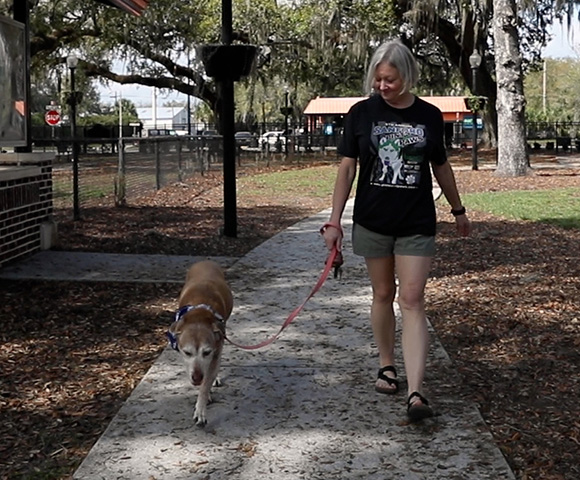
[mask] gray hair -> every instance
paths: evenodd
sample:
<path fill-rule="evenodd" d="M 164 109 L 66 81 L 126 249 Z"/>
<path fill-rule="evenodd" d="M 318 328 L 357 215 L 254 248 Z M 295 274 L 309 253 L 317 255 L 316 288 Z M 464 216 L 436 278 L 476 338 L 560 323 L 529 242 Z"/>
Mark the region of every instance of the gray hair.
<path fill-rule="evenodd" d="M 366 93 L 372 93 L 375 79 L 376 68 L 381 63 L 385 62 L 397 69 L 403 82 L 403 89 L 401 93 L 407 92 L 416 85 L 419 75 L 419 69 L 415 58 L 410 50 L 399 40 L 391 40 L 380 45 L 372 56 L 367 72 L 364 88 Z"/>

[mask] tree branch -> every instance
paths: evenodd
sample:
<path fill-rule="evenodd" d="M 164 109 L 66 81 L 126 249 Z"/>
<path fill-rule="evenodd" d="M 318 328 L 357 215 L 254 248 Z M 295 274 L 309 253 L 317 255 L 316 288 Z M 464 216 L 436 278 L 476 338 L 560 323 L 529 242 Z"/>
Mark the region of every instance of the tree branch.
<path fill-rule="evenodd" d="M 82 62 L 82 67 L 87 77 L 101 77 L 115 82 L 121 84 L 137 84 L 146 86 L 176 90 L 187 95 L 193 96 L 213 106 L 217 101 L 217 96 L 213 84 L 209 84 L 201 76 L 189 71 L 189 75 L 182 75 L 188 78 L 191 77 L 195 82 L 190 84 L 173 77 L 154 77 L 135 74 L 118 74 L 105 67 L 89 62 Z"/>
<path fill-rule="evenodd" d="M 72 27 L 65 27 L 47 32 L 39 32 L 30 38 L 30 43 L 31 57 L 33 57 L 44 51 L 53 52 L 63 45 L 72 43 L 86 37 L 94 38 L 98 38 L 101 33 L 100 29 L 95 28 L 79 30 L 78 28 Z"/>

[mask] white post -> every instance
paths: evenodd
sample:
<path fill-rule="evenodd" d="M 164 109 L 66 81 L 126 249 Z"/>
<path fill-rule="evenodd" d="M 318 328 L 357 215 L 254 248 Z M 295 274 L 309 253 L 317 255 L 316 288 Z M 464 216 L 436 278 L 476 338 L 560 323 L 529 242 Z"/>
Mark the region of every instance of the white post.
<path fill-rule="evenodd" d="M 152 94 L 152 128 L 157 128 L 157 91 L 156 87 L 153 87 Z"/>
<path fill-rule="evenodd" d="M 546 93 L 547 73 L 547 63 L 545 59 L 544 58 L 543 67 L 543 82 L 542 99 L 542 103 L 543 113 L 547 112 L 546 111 Z"/>
<path fill-rule="evenodd" d="M 122 93 L 120 90 L 119 95 L 119 140 L 121 141 L 123 135 L 122 134 L 123 117 L 122 108 Z"/>

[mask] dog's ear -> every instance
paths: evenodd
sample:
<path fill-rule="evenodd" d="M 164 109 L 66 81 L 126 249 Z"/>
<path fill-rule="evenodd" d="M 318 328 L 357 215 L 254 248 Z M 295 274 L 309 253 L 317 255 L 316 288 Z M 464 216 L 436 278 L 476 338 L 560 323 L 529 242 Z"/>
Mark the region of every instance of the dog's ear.
<path fill-rule="evenodd" d="M 178 342 L 178 337 L 181 332 L 181 327 L 183 323 L 180 319 L 179 321 L 173 322 L 170 326 L 166 333 L 166 335 L 172 348 L 177 351 L 179 351 Z"/>
<path fill-rule="evenodd" d="M 178 336 L 171 331 L 169 329 L 166 333 L 166 335 L 168 339 L 170 345 L 173 350 L 179 351 L 178 340 Z"/>
<path fill-rule="evenodd" d="M 182 332 L 181 331 L 183 324 L 183 320 L 180 319 L 179 321 L 175 321 L 170 325 L 169 330 L 172 333 L 176 335 L 177 335 Z"/>
<path fill-rule="evenodd" d="M 213 326 L 213 331 L 216 341 L 221 341 L 224 337 L 225 339 L 225 335 L 223 330 L 218 323 L 214 323 Z"/>

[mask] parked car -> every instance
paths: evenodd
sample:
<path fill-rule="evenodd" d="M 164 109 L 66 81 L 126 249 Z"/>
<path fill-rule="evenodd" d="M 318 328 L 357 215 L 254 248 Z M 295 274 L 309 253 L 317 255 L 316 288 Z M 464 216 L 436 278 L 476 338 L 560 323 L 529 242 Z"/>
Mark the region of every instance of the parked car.
<path fill-rule="evenodd" d="M 222 137 L 217 130 L 207 129 L 209 130 L 197 131 L 197 146 L 200 147 L 204 151 L 208 151 L 213 154 L 217 154 L 223 150 L 223 142 Z"/>
<path fill-rule="evenodd" d="M 266 132 L 259 137 L 259 145 L 262 149 L 279 150 L 284 146 L 286 142 L 286 138 L 283 131 L 270 131 Z"/>
<path fill-rule="evenodd" d="M 254 147 L 257 143 L 255 135 L 248 131 L 240 131 L 235 133 L 235 137 L 236 145 L 241 146 Z"/>
<path fill-rule="evenodd" d="M 215 130 L 210 129 L 208 130 L 198 131 L 198 138 L 201 139 L 215 138 L 220 137 L 219 133 Z"/>
<path fill-rule="evenodd" d="M 151 137 L 156 136 L 176 136 L 177 134 L 175 130 L 171 129 L 148 129 L 147 132 L 147 136 Z"/>
<path fill-rule="evenodd" d="M 139 142 L 139 149 L 140 153 L 154 153 L 158 147 L 161 152 L 169 152 L 173 148 L 175 148 L 175 142 L 169 137 L 176 137 L 177 135 L 174 129 L 157 128 L 155 129 L 148 129 L 147 132 L 146 138 Z"/>

